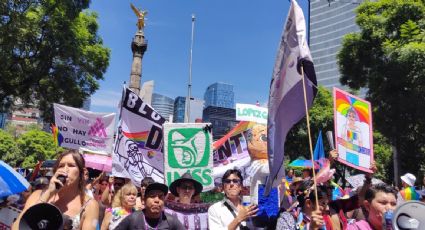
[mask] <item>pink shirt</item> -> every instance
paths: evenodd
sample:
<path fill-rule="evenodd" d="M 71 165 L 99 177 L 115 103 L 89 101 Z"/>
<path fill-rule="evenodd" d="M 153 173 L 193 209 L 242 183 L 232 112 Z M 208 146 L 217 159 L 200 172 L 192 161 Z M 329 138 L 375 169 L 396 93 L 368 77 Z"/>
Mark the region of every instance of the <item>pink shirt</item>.
<path fill-rule="evenodd" d="M 373 230 L 373 229 L 369 224 L 368 222 L 364 220 L 362 220 L 352 223 L 348 224 L 347 229 L 348 230 Z"/>

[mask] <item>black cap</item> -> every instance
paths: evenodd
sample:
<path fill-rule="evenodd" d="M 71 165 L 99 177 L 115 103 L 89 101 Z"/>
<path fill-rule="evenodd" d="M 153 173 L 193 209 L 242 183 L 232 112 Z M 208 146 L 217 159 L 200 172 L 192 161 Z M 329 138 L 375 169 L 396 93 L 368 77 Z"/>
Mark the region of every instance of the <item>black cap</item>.
<path fill-rule="evenodd" d="M 150 184 L 146 187 L 146 188 L 144 196 L 145 196 L 146 199 L 147 195 L 150 191 L 157 190 L 161 191 L 166 195 L 168 192 L 168 186 L 167 186 L 164 184 L 155 182 Z"/>
<path fill-rule="evenodd" d="M 193 196 L 195 196 L 200 193 L 203 189 L 203 188 L 202 184 L 197 181 L 193 179 L 190 173 L 184 173 L 181 178 L 178 179 L 174 181 L 170 184 L 170 191 L 174 196 L 178 196 L 177 189 L 182 182 L 188 181 L 193 183 L 194 184 L 195 192 Z"/>

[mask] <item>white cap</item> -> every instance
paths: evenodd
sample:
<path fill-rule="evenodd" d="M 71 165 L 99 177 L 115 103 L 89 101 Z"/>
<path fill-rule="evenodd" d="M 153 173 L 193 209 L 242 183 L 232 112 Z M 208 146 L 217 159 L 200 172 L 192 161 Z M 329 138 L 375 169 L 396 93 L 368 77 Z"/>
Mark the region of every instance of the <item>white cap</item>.
<path fill-rule="evenodd" d="M 402 181 L 409 185 L 410 186 L 414 186 L 416 179 L 416 178 L 413 174 L 409 173 L 406 173 L 406 174 L 400 177 Z"/>

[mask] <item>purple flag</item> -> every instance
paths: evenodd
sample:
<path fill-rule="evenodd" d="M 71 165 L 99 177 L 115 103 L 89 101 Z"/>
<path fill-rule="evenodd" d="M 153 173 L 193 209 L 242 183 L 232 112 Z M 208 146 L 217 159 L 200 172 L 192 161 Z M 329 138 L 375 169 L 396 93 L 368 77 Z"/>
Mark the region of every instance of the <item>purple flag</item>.
<path fill-rule="evenodd" d="M 303 65 L 306 89 L 307 103 L 309 109 L 318 90 L 315 87 L 317 84 L 313 63 L 306 39 L 306 28 L 304 16 L 302 10 L 295 0 L 291 0 L 291 4 L 286 22 L 279 46 L 276 60 L 270 87 L 270 92 L 268 106 L 269 113 L 268 118 L 268 157 L 270 174 L 266 184 L 265 194 L 268 194 L 272 186 L 274 187 L 278 185 L 285 174 L 283 165 L 284 159 L 284 145 L 288 131 L 306 115 L 301 70 L 301 65 Z"/>

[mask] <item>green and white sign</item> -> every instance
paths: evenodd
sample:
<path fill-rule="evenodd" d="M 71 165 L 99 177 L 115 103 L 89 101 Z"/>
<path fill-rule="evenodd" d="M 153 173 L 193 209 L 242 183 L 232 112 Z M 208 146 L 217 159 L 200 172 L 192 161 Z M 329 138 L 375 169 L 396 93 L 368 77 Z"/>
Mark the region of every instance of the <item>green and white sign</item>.
<path fill-rule="evenodd" d="M 204 191 L 211 190 L 214 186 L 213 173 L 212 175 L 213 167 L 212 133 L 205 128 L 210 123 L 166 123 L 163 125 L 164 137 L 164 174 L 166 183 L 168 186 L 175 180 L 180 178 L 186 172 L 190 173 L 194 179 L 201 183 Z"/>
<path fill-rule="evenodd" d="M 255 105 L 247 104 L 241 104 L 237 103 L 236 106 L 236 120 L 241 121 L 250 121 L 259 123 L 263 124 L 267 124 L 268 113 L 268 109 L 266 108 Z"/>

